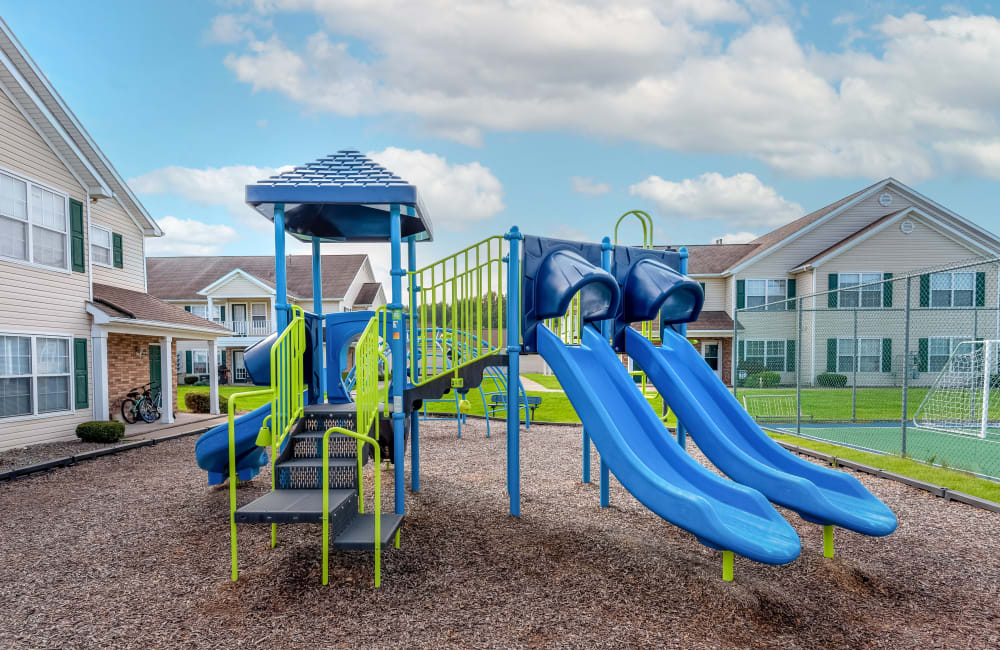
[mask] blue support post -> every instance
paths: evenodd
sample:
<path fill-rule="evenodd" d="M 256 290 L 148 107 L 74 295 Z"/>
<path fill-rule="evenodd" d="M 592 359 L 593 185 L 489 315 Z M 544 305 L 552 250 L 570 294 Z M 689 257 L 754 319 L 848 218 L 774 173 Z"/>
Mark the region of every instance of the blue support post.
<path fill-rule="evenodd" d="M 396 514 L 405 514 L 405 486 L 404 463 L 405 455 L 403 397 L 406 369 L 406 356 L 403 343 L 402 294 L 402 277 L 405 273 L 401 266 L 401 226 L 400 205 L 392 204 L 390 208 L 391 282 L 391 301 L 388 307 L 390 311 L 390 347 L 392 358 L 392 418 L 394 449 L 395 510 Z"/>
<path fill-rule="evenodd" d="M 689 254 L 686 247 L 681 247 L 679 251 L 679 271 L 682 275 L 686 275 L 688 270 L 688 260 Z M 677 431 L 677 442 L 684 450 L 686 447 L 686 432 L 684 427 L 680 420 L 678 420 L 676 431 Z M 686 338 L 687 334 L 687 324 L 684 323 L 680 325 L 680 334 Z M 663 326 L 661 319 L 661 328 Z M 662 334 L 661 341 L 662 343 Z"/>
<path fill-rule="evenodd" d="M 504 237 L 509 243 L 507 287 L 507 304 L 506 319 L 508 366 L 507 397 L 507 465 L 508 491 L 510 502 L 510 515 L 520 517 L 520 501 L 519 432 L 520 428 L 519 395 L 520 317 L 520 259 L 519 244 L 523 236 L 515 225 Z"/>
<path fill-rule="evenodd" d="M 312 279 L 313 301 L 313 311 L 316 315 L 321 317 L 323 313 L 322 268 L 320 239 L 317 237 L 312 237 Z M 314 356 L 314 364 L 317 360 L 320 365 L 319 371 L 320 385 L 319 398 L 322 404 L 326 402 L 326 384 L 327 378 L 324 366 L 323 368 L 325 354 L 320 353 Z"/>
<path fill-rule="evenodd" d="M 287 302 L 286 264 L 285 253 L 284 203 L 279 203 L 274 206 L 273 218 L 274 217 L 275 268 L 276 302 L 275 306 L 277 321 L 277 331 L 282 333 L 289 323 L 289 308 Z"/>
<path fill-rule="evenodd" d="M 605 460 L 601 456 L 600 461 L 600 503 L 601 507 L 608 507 L 610 502 L 610 473 L 609 468 Z M 609 237 L 603 237 L 602 242 L 601 265 L 603 270 L 611 272 L 611 257 L 612 245 Z M 610 340 L 611 336 L 612 319 L 607 319 L 601 322 L 601 332 L 605 340 Z M 588 440 L 588 452 L 589 450 L 589 438 Z"/>
<path fill-rule="evenodd" d="M 414 410 L 411 417 L 411 429 L 410 433 L 411 449 L 411 491 L 416 492 L 420 490 L 419 436 L 419 412 Z M 416 301 L 416 294 L 419 289 L 416 285 L 416 275 L 411 275 L 409 285 L 409 311 L 411 320 L 417 318 Z M 416 238 L 411 236 L 407 239 L 408 251 L 408 268 L 411 272 L 417 270 L 416 251 Z M 416 341 L 411 339 L 411 363 L 415 363 L 412 352 Z M 414 212 L 413 206 L 408 206 L 407 211 L 408 215 L 412 216 Z M 413 329 L 414 332 L 418 331 L 420 324 L 416 323 Z"/>

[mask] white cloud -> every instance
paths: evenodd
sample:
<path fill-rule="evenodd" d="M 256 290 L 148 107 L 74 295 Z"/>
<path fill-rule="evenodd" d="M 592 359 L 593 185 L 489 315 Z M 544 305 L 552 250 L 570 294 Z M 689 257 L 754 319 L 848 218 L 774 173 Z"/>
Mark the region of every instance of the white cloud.
<path fill-rule="evenodd" d="M 747 243 L 755 239 L 759 236 L 751 232 L 741 231 L 742 232 L 730 233 L 726 233 L 719 238 L 722 244 L 738 244 Z"/>
<path fill-rule="evenodd" d="M 490 170 L 478 162 L 449 164 L 444 157 L 432 153 L 391 147 L 379 152 L 369 152 L 367 155 L 405 180 L 416 185 L 436 227 L 442 227 L 452 230 L 464 230 L 471 223 L 491 218 L 504 209 L 502 184 Z"/>
<path fill-rule="evenodd" d="M 538 0 L 512 8 L 507 0 L 471 0 L 461 3 L 373 3 L 360 0 L 257 0 L 251 16 L 262 24 L 282 13 L 313 12 L 323 29 L 303 40 L 275 28 L 254 27 L 255 35 L 234 43 L 224 61 L 237 78 L 257 90 L 280 93 L 310 110 L 350 116 L 377 114 L 413 117 L 430 133 L 478 146 L 485 132 L 563 129 L 603 138 L 639 141 L 671 150 L 749 155 L 785 173 L 800 176 L 900 176 L 914 183 L 937 173 L 936 143 L 1000 137 L 1000 20 L 992 16 L 949 16 L 934 20 L 918 14 L 890 16 L 877 25 L 866 48 L 824 53 L 799 40 L 785 19 L 792 19 L 787 3 L 762 0 L 663 3 L 650 0 L 624 0 L 612 6 L 583 0 Z M 732 36 L 722 36 L 713 29 L 719 21 L 742 25 Z M 238 38 L 246 32 L 220 28 L 220 37 Z"/>
<path fill-rule="evenodd" d="M 696 178 L 675 182 L 653 175 L 629 187 L 631 194 L 650 200 L 656 205 L 660 214 L 667 217 L 696 220 L 718 219 L 736 226 L 747 226 L 758 225 L 771 226 L 786 223 L 802 215 L 803 211 L 800 206 L 781 197 L 776 190 L 762 183 L 754 174 L 742 173 L 727 177 L 715 172 L 702 174 Z"/>
<path fill-rule="evenodd" d="M 158 238 L 150 238 L 146 240 L 146 254 L 152 256 L 201 255 L 220 255 L 227 244 L 237 241 L 240 237 L 239 233 L 232 227 L 222 224 L 209 224 L 193 219 L 184 219 L 173 216 L 165 216 L 157 220 L 165 235 Z"/>
<path fill-rule="evenodd" d="M 593 197 L 609 193 L 612 189 L 611 185 L 605 182 L 597 182 L 593 179 L 588 177 L 571 176 L 570 179 L 572 189 L 574 192 Z"/>
<path fill-rule="evenodd" d="M 946 160 L 947 164 L 961 172 L 965 172 L 992 179 L 1000 180 L 1000 138 L 986 141 L 957 141 L 937 144 L 936 149 Z"/>
<path fill-rule="evenodd" d="M 268 230 L 268 222 L 245 203 L 245 186 L 291 168 L 290 166 L 272 168 L 243 165 L 236 165 L 214 168 L 193 168 L 170 166 L 158 169 L 129 180 L 130 187 L 139 194 L 172 194 L 205 206 L 222 206 L 242 223 L 258 230 Z"/>

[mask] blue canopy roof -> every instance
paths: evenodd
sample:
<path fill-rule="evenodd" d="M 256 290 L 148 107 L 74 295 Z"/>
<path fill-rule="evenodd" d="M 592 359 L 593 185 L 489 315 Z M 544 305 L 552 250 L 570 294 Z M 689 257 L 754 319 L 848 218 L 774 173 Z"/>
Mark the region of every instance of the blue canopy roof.
<path fill-rule="evenodd" d="M 417 188 L 356 150 L 342 150 L 318 160 L 246 186 L 246 202 L 263 215 L 273 221 L 274 204 L 285 204 L 285 230 L 305 242 L 316 236 L 325 241 L 346 241 L 379 242 L 389 241 L 389 208 L 391 204 L 406 206 L 401 211 L 401 237 L 415 236 L 419 240 L 431 240 L 432 230 L 429 216 L 418 195 Z"/>

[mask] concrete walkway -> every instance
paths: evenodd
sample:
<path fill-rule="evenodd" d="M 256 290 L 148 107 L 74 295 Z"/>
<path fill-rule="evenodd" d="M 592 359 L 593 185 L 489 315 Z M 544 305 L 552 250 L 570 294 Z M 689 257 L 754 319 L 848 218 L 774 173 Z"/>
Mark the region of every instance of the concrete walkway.
<path fill-rule="evenodd" d="M 156 439 L 191 431 L 213 427 L 227 421 L 227 415 L 196 414 L 189 412 L 177 411 L 175 415 L 175 423 L 166 424 L 159 421 L 149 424 L 140 421 L 133 424 L 125 424 L 125 438 L 131 440 Z"/>
<path fill-rule="evenodd" d="M 564 392 L 560 389 L 549 388 L 535 381 L 524 376 L 521 376 L 520 378 L 525 391 L 534 392 Z"/>

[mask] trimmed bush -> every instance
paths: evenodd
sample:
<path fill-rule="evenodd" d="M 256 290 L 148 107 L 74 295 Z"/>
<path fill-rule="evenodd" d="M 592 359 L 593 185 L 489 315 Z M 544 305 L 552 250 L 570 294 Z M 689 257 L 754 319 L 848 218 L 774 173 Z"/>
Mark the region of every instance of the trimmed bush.
<path fill-rule="evenodd" d="M 739 371 L 745 372 L 747 376 L 754 375 L 765 372 L 766 368 L 763 362 L 754 360 L 744 360 L 739 363 L 737 369 Z"/>
<path fill-rule="evenodd" d="M 206 392 L 196 392 L 192 391 L 185 394 L 184 398 L 185 404 L 188 410 L 197 413 L 210 413 L 210 395 Z M 228 408 L 228 400 L 224 395 L 219 395 L 219 404 L 220 412 L 225 413 Z"/>
<path fill-rule="evenodd" d="M 763 371 L 748 376 L 743 382 L 743 387 L 752 388 L 764 388 L 777 386 L 780 382 L 780 374 L 773 371 Z"/>
<path fill-rule="evenodd" d="M 84 442 L 101 443 L 111 443 L 119 441 L 124 437 L 125 427 L 122 422 L 114 421 L 88 421 L 78 425 L 75 432 L 79 439 Z"/>
<path fill-rule="evenodd" d="M 195 375 L 186 375 L 184 378 L 184 384 L 189 385 L 195 385 L 198 381 L 198 377 Z"/>
<path fill-rule="evenodd" d="M 816 383 L 820 386 L 834 388 L 842 388 L 846 386 L 847 382 L 847 376 L 842 374 L 834 373 L 823 373 L 816 376 Z"/>

